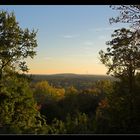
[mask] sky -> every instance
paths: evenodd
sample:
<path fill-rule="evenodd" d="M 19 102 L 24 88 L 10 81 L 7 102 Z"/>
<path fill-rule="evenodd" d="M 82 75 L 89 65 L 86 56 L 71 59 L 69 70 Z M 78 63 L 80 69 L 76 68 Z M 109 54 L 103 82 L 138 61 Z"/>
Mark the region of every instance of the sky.
<path fill-rule="evenodd" d="M 92 74 L 105 75 L 107 71 L 104 65 L 100 62 L 99 57 L 99 53 L 100 49 L 105 50 L 107 47 L 105 43 L 111 39 L 111 35 L 114 30 L 126 26 L 123 24 L 109 24 L 109 18 L 114 17 L 119 14 L 117 11 L 113 10 L 107 5 L 16 5 L 5 5 L 1 5 L 0 10 L 6 10 L 9 12 L 14 12 L 17 20 L 19 23 L 20 27 L 25 28 L 33 29 L 38 30 L 36 40 L 37 38 L 38 47 L 34 50 L 36 50 L 37 54 L 34 59 L 28 58 L 27 63 L 30 70 L 29 71 L 30 74 L 49 74 L 64 73 L 87 74 Z"/>

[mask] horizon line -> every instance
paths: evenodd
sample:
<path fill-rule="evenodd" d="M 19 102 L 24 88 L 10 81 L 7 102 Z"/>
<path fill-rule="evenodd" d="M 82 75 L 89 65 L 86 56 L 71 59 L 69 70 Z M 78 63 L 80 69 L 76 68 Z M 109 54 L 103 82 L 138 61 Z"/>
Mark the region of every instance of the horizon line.
<path fill-rule="evenodd" d="M 87 73 L 89 74 L 85 73 L 81 73 L 83 74 L 77 73 L 54 73 L 50 74 L 46 73 L 42 74 L 43 73 L 26 73 L 29 75 L 56 75 L 63 74 L 67 74 L 80 75 L 100 75 L 105 76 L 109 76 L 111 75 L 103 74 L 93 74 Z"/>

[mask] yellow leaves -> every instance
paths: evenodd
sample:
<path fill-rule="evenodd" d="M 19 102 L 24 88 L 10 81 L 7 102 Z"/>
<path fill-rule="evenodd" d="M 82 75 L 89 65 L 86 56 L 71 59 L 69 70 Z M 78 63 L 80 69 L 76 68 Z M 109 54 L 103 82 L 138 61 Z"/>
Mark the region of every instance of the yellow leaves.
<path fill-rule="evenodd" d="M 42 81 L 40 82 L 39 82 L 34 85 L 35 91 L 35 96 L 39 96 L 40 99 L 39 100 L 45 101 L 46 98 L 59 99 L 63 98 L 65 93 L 65 90 L 61 88 L 56 88 L 52 86 L 51 87 L 47 81 Z"/>
<path fill-rule="evenodd" d="M 50 86 L 49 85 L 47 81 L 40 81 L 42 82 L 38 82 L 35 86 L 35 88 L 45 91 L 45 90 L 49 89 Z"/>

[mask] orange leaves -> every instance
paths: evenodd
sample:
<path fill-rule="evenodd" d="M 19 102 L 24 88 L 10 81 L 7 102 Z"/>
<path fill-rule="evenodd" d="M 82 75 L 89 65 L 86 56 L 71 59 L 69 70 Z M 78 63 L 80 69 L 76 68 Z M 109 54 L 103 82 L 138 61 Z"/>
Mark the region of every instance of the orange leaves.
<path fill-rule="evenodd" d="M 101 100 L 99 104 L 99 107 L 103 109 L 104 108 L 108 108 L 109 107 L 107 99 L 106 98 L 102 100 Z"/>

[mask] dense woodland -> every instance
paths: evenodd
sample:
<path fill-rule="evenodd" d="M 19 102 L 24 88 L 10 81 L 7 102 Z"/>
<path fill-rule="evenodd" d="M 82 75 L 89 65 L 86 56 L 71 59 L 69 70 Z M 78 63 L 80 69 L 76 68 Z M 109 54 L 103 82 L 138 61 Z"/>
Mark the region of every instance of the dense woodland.
<path fill-rule="evenodd" d="M 48 76 L 26 75 L 28 68 L 26 64 L 26 58 L 30 57 L 33 58 L 37 53 L 33 50 L 38 46 L 37 43 L 36 36 L 37 32 L 35 30 L 23 29 L 21 28 L 16 20 L 14 13 L 9 13 L 6 11 L 0 11 L 0 133 L 3 134 L 140 134 L 140 75 L 139 71 L 140 67 L 140 36 L 139 32 L 140 22 L 139 18 L 140 14 L 140 5 L 128 5 L 126 6 L 123 5 L 119 6 L 111 6 L 112 10 L 117 10 L 121 13 L 116 17 L 110 18 L 110 24 L 122 22 L 131 24 L 129 29 L 124 28 L 116 30 L 111 34 L 112 40 L 106 42 L 108 47 L 105 52 L 102 50 L 99 52 L 100 60 L 108 69 L 107 74 L 113 77 L 106 76 L 104 77 L 100 76 L 84 75 L 86 76 L 69 74 L 70 75 L 56 75 Z"/>

